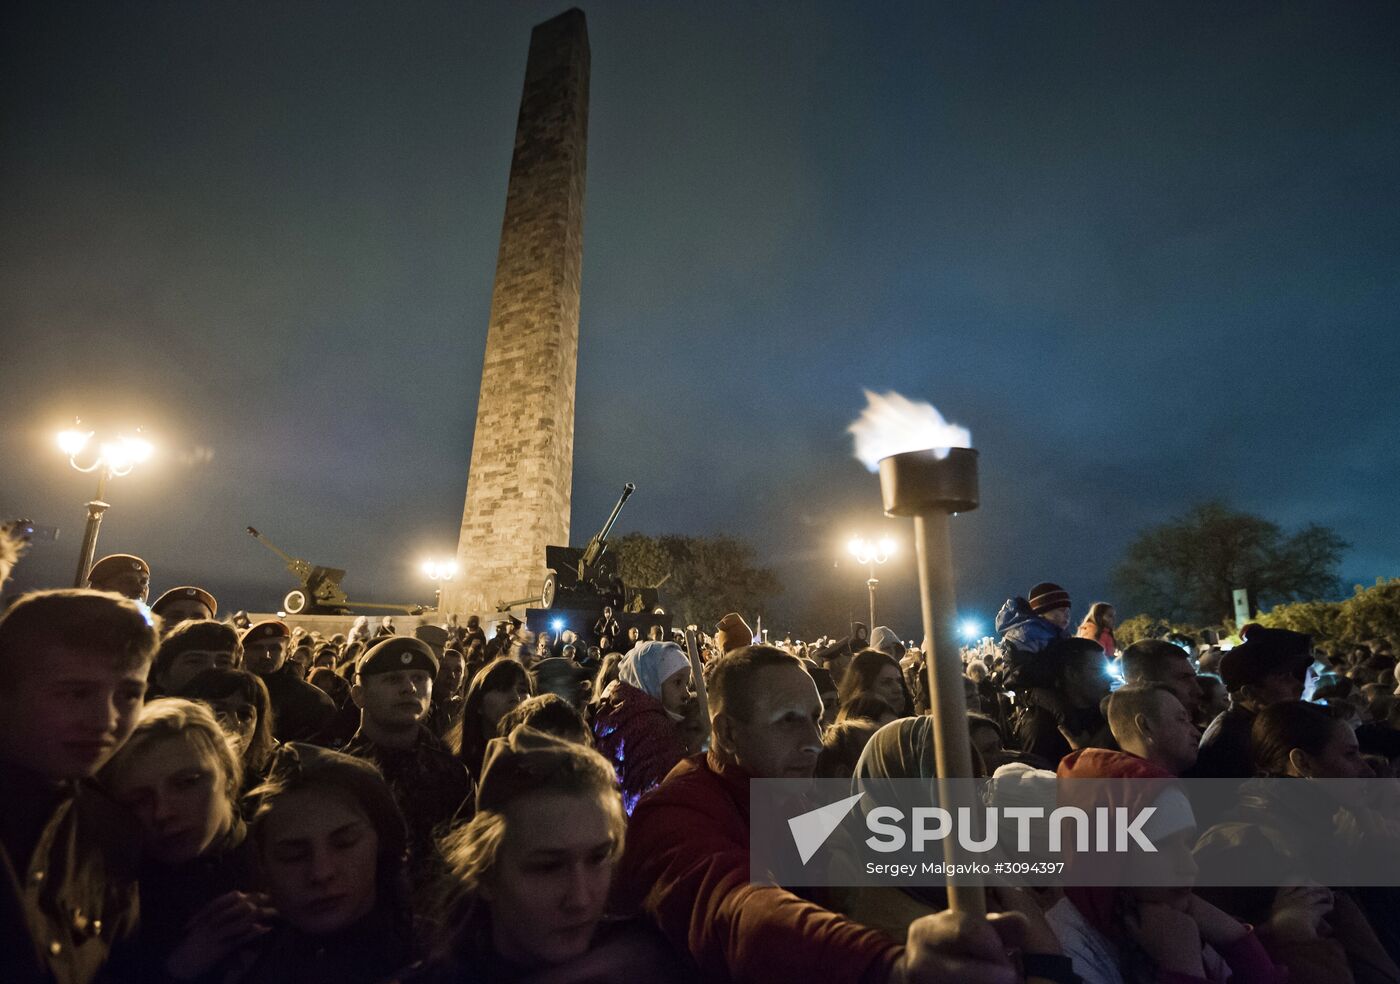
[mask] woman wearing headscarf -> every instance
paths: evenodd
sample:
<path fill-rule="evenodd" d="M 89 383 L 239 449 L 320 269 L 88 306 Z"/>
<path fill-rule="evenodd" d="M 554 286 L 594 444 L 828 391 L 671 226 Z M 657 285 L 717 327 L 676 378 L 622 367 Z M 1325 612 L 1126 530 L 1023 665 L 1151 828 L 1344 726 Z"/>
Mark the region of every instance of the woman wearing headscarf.
<path fill-rule="evenodd" d="M 624 808 L 629 816 L 642 794 L 659 784 L 687 752 L 681 726 L 689 696 L 691 666 L 685 653 L 675 643 L 650 641 L 636 644 L 620 662 L 618 679 L 608 685 L 599 702 L 592 726 L 596 747 L 613 765 L 623 792 Z"/>

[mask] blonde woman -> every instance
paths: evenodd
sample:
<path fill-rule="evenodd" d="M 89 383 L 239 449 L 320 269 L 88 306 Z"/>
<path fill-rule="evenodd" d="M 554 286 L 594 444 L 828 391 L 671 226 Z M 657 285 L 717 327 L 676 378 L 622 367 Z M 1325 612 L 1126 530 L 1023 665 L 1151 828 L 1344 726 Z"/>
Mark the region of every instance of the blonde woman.
<path fill-rule="evenodd" d="M 626 821 L 612 766 L 594 750 L 521 726 L 507 737 L 493 740 L 487 750 L 474 819 L 442 842 L 451 872 L 443 933 L 426 965 L 404 977 L 418 984 L 472 980 L 512 980 L 549 971 L 549 981 L 616 982 L 678 979 L 675 960 L 657 934 L 639 923 L 603 921 L 614 865 L 621 854 Z"/>
<path fill-rule="evenodd" d="M 251 891 L 256 866 L 237 804 L 244 771 L 234 746 L 207 705 L 185 699 L 163 698 L 146 704 L 130 739 L 103 768 L 98 780 L 138 818 L 142 829 L 141 922 L 138 938 L 129 950 L 116 954 L 116 966 L 140 979 L 190 980 L 201 977 L 234 951 L 265 933 L 273 915 L 264 898 Z"/>

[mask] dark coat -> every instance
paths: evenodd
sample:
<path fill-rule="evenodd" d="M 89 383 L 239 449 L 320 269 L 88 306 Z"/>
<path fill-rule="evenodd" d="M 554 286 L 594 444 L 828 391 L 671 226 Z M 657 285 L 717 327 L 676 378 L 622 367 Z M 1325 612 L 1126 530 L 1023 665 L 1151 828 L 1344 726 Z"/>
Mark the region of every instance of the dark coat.
<path fill-rule="evenodd" d="M 616 679 L 605 690 L 595 712 L 593 731 L 596 747 L 614 766 L 623 794 L 624 808 L 630 816 L 642 794 L 657 786 L 685 755 L 685 747 L 678 723 L 671 720 L 660 701 L 645 692 Z"/>
<path fill-rule="evenodd" d="M 207 979 L 208 984 L 373 984 L 385 981 L 410 962 L 412 955 L 412 936 L 407 919 L 390 914 L 381 907 L 354 925 L 329 936 L 309 936 L 284 924 L 258 942 L 251 951 L 242 951 Z"/>
<path fill-rule="evenodd" d="M 407 830 L 411 869 L 416 879 L 428 873 L 436 856 L 435 839 L 456 823 L 468 821 L 474 815 L 475 792 L 474 784 L 465 766 L 444 744 L 425 727 L 421 727 L 414 748 L 406 750 L 388 749 L 373 742 L 360 730 L 341 751 L 373 763 L 383 775 L 404 818 Z"/>
<path fill-rule="evenodd" d="M 274 735 L 279 742 L 300 741 L 322 741 L 321 733 L 330 724 L 336 713 L 336 706 L 329 696 L 300 677 L 295 668 L 288 664 L 276 672 L 261 678 L 268 690 L 273 710 Z"/>
<path fill-rule="evenodd" d="M 1218 716 L 1207 728 L 1203 735 L 1195 765 L 1184 774 L 1188 778 L 1228 778 L 1245 779 L 1254 775 L 1251 732 L 1256 713 L 1242 706 L 1233 706 Z"/>
<path fill-rule="evenodd" d="M 230 892 L 251 890 L 255 881 L 256 861 L 254 847 L 240 822 L 224 848 L 177 865 L 143 864 L 140 874 L 140 894 L 141 916 L 139 931 L 132 940 L 115 951 L 107 972 L 114 980 L 133 983 L 161 980 L 166 960 L 183 940 L 190 918 L 212 901 Z"/>
<path fill-rule="evenodd" d="M 554 984 L 643 984 L 648 981 L 681 984 L 695 980 L 693 971 L 659 934 L 653 925 L 643 920 L 606 920 L 599 925 L 587 953 L 571 961 L 568 965 L 545 968 L 518 966 L 498 955 L 491 944 L 488 915 L 476 931 L 459 940 L 451 956 L 421 962 L 394 979 L 395 984 L 460 984 L 477 981 L 499 984 L 526 984 L 543 976 Z"/>
<path fill-rule="evenodd" d="M 137 888 L 141 834 L 136 821 L 96 787 L 83 782 L 54 785 L 24 770 L 2 765 L 0 775 L 0 980 L 13 984 L 43 981 L 55 984 L 87 984 L 94 979 L 113 948 L 134 933 L 139 911 Z"/>

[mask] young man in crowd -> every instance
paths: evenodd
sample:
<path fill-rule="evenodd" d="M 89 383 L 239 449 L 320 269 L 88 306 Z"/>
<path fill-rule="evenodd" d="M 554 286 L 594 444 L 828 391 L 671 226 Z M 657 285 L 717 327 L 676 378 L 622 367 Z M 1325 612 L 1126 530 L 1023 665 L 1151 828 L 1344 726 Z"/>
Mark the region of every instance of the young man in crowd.
<path fill-rule="evenodd" d="M 610 639 L 617 639 L 621 634 L 621 627 L 619 622 L 610 606 L 605 606 L 601 616 L 594 622 L 593 631 L 594 638 L 608 637 Z"/>
<path fill-rule="evenodd" d="M 211 593 L 199 587 L 186 585 L 173 588 L 163 593 L 151 606 L 152 611 L 161 616 L 163 627 L 167 633 L 179 623 L 189 620 L 213 620 L 217 612 L 217 601 Z"/>
<path fill-rule="evenodd" d="M 485 633 L 481 627 L 479 615 L 470 615 L 467 620 L 466 627 L 462 632 L 460 642 L 464 653 L 475 639 L 480 645 L 484 647 L 487 641 Z"/>
<path fill-rule="evenodd" d="M 411 869 L 420 878 L 431 872 L 435 838 L 450 824 L 469 820 L 473 812 L 474 786 L 464 764 L 424 725 L 431 711 L 433 683 L 439 669 L 433 650 L 418 638 L 394 636 L 375 644 L 358 661 L 351 696 L 361 712 L 360 728 L 342 751 L 373 763 L 385 777 L 408 826 Z"/>
<path fill-rule="evenodd" d="M 149 565 L 142 558 L 128 554 L 114 554 L 103 557 L 93 564 L 88 573 L 88 586 L 94 590 L 116 593 L 124 597 L 144 603 L 148 597 L 150 577 Z"/>
<path fill-rule="evenodd" d="M 1196 672 L 1186 651 L 1169 642 L 1154 639 L 1136 642 L 1123 651 L 1121 662 L 1125 684 L 1130 686 L 1156 684 L 1167 687 L 1194 718 L 1199 714 L 1203 695 Z"/>
<path fill-rule="evenodd" d="M 1223 654 L 1219 667 L 1220 675 L 1230 695 L 1230 707 L 1213 721 L 1204 732 L 1196 765 L 1186 774 L 1192 778 L 1247 778 L 1253 775 L 1251 732 L 1255 716 L 1263 708 L 1275 703 L 1301 699 L 1307 670 L 1313 661 L 1310 637 L 1286 630 L 1251 626 L 1247 641 Z"/>
<path fill-rule="evenodd" d="M 622 911 L 641 911 L 654 920 L 672 945 L 692 956 L 706 981 L 762 980 L 770 984 L 821 981 L 887 982 L 1013 980 L 1014 973 L 999 934 L 1021 923 L 996 916 L 985 922 L 946 912 L 918 919 L 911 925 L 905 945 L 778 886 L 750 883 L 748 785 L 751 778 L 811 778 L 822 747 L 820 725 L 822 705 L 815 685 L 799 660 L 775 647 L 749 645 L 717 659 L 708 686 L 714 739 L 711 751 L 681 761 L 663 783 L 640 801 L 629 825 L 625 851 L 616 873 L 616 900 Z"/>
<path fill-rule="evenodd" d="M 1075 748 L 1108 746 L 1112 744 L 1108 725 L 1100 710 L 1100 703 L 1109 691 L 1109 678 L 1103 650 L 1095 641 L 1077 637 L 1067 637 L 1055 641 L 1034 656 L 1036 676 L 1025 676 L 1017 699 L 1025 701 L 1025 708 L 1015 723 L 1016 740 L 1021 751 L 1036 756 L 1052 767 Z"/>
<path fill-rule="evenodd" d="M 1142 685 L 1125 685 L 1107 699 L 1107 715 L 1112 734 L 1122 751 L 1117 753 L 1092 749 L 1093 754 L 1132 756 L 1171 776 L 1180 776 L 1196 762 L 1200 733 L 1191 714 L 1169 687 L 1161 684 Z"/>
<path fill-rule="evenodd" d="M 114 944 L 134 931 L 137 914 L 136 876 L 141 835 L 133 820 L 88 781 L 131 735 L 141 708 L 148 668 L 157 646 L 157 628 L 134 602 L 88 590 L 39 592 L 22 598 L 0 621 L 0 979 L 10 984 L 87 984 L 95 979 Z"/>
<path fill-rule="evenodd" d="M 275 737 L 281 742 L 314 740 L 335 716 L 336 708 L 331 698 L 302 678 L 297 667 L 289 664 L 287 648 L 291 634 L 285 623 L 277 620 L 265 620 L 249 627 L 241 638 L 244 654 L 244 668 L 262 678 L 272 702 Z"/>
<path fill-rule="evenodd" d="M 466 670 L 464 653 L 455 648 L 448 648 L 443 651 L 432 692 L 432 706 L 426 726 L 440 739 L 444 739 L 461 720 L 465 699 Z"/>
<path fill-rule="evenodd" d="M 150 674 L 151 691 L 163 695 L 175 694 L 190 680 L 206 669 L 238 669 L 242 660 L 242 650 L 237 631 L 228 624 L 205 619 L 183 621 L 166 633 L 157 652 Z"/>

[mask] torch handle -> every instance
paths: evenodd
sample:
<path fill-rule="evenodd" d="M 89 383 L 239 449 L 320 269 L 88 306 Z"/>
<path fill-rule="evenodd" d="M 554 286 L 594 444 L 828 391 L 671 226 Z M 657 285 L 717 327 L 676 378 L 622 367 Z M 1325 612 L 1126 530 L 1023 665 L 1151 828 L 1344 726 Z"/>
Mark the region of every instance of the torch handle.
<path fill-rule="evenodd" d="M 703 665 L 695 629 L 687 629 L 685 633 L 687 653 L 692 669 L 692 677 L 696 692 L 702 718 L 708 730 L 710 720 L 707 690 L 703 669 Z"/>
<path fill-rule="evenodd" d="M 919 572 L 924 636 L 928 649 L 926 657 L 940 804 L 948 807 L 957 797 L 945 779 L 970 780 L 973 776 L 962 669 L 954 629 L 956 612 L 948 517 L 943 511 L 914 516 L 915 539 Z M 951 910 L 979 916 L 985 915 L 985 894 L 981 886 L 950 883 L 947 890 Z M 961 860 L 955 838 L 944 838 L 944 860 L 951 865 Z"/>

